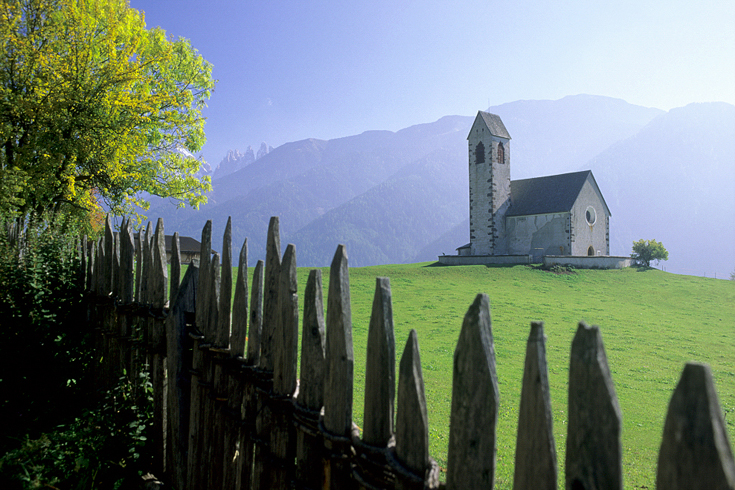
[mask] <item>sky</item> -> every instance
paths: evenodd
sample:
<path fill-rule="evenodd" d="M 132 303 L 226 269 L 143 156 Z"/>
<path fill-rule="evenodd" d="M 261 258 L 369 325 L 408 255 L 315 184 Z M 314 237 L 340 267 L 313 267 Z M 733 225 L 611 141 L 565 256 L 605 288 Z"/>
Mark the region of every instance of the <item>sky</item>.
<path fill-rule="evenodd" d="M 397 130 L 450 115 L 473 115 L 479 110 L 517 100 L 556 99 L 581 93 L 619 98 L 633 104 L 668 110 L 695 102 L 723 101 L 735 105 L 735 2 L 731 0 L 654 0 L 579 1 L 513 0 L 354 0 L 130 0 L 130 7 L 143 11 L 148 27 L 161 27 L 174 37 L 186 37 L 212 66 L 218 83 L 205 111 L 207 142 L 201 153 L 214 169 L 230 149 L 244 150 L 250 145 L 256 151 L 263 140 L 273 147 L 307 138 L 330 139 L 375 130 Z"/>

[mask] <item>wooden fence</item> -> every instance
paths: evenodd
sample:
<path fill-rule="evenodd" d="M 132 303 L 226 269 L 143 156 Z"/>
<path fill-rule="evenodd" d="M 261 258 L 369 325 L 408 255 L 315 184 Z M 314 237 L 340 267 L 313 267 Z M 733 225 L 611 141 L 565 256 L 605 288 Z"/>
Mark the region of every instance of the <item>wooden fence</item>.
<path fill-rule="evenodd" d="M 299 322 L 295 247 L 290 244 L 281 256 L 278 218 L 270 219 L 265 263 L 258 260 L 250 289 L 247 283 L 247 240 L 241 250 L 233 302 L 231 224 L 228 220 L 221 254 L 211 254 L 211 220 L 202 231 L 201 263 L 190 265 L 180 283 L 179 235 L 174 235 L 170 280 L 167 275 L 163 222 L 159 219 L 154 233 L 149 222 L 137 251 L 130 223 L 124 220 L 119 235 L 114 234 L 108 216 L 105 237 L 90 245 L 82 238 L 82 272 L 89 298 L 89 323 L 98 329 L 99 386 L 109 386 L 124 373 L 131 377 L 144 368 L 150 371 L 154 394 L 153 428 L 157 470 L 175 489 L 350 489 L 493 488 L 495 471 L 498 389 L 488 296 L 478 294 L 465 315 L 455 352 L 446 483 L 439 481 L 439 468 L 429 454 L 427 413 L 417 334 L 411 330 L 400 359 L 397 387 L 390 279 L 377 278 L 368 336 L 363 437 L 352 422 L 353 354 L 348 263 L 345 246 L 339 245 L 331 265 L 325 322 L 321 270 L 311 270 L 303 298 L 300 380 L 297 376 Z M 599 329 L 580 323 L 571 347 L 565 475 L 566 489 L 622 489 L 621 414 Z M 735 465 L 710 371 L 707 365 L 688 363 L 669 404 L 658 461 L 657 482 L 658 489 L 734 489 Z M 533 323 L 528 340 L 518 423 L 514 489 L 556 489 L 558 472 L 542 323 Z"/>

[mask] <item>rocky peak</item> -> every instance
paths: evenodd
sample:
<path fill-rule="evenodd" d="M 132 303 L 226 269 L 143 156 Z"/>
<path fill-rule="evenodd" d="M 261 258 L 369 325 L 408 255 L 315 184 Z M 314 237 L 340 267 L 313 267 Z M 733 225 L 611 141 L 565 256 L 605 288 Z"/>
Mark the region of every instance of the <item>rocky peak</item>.
<path fill-rule="evenodd" d="M 214 178 L 219 178 L 235 172 L 261 158 L 273 150 L 273 147 L 268 146 L 265 142 L 262 142 L 256 156 L 252 146 L 248 146 L 244 153 L 236 149 L 228 151 L 226 155 L 214 171 Z"/>

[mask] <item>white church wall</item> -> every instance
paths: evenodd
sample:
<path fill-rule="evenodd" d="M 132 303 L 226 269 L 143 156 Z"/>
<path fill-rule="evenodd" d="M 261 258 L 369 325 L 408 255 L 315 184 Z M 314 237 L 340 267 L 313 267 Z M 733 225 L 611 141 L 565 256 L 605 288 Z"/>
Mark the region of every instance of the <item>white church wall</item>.
<path fill-rule="evenodd" d="M 521 254 L 531 255 L 535 263 L 541 262 L 543 255 L 565 255 L 570 253 L 569 232 L 570 213 L 553 213 L 549 214 L 526 216 L 514 216 L 506 218 L 506 230 L 508 238 L 508 254 Z"/>
<path fill-rule="evenodd" d="M 572 224 L 571 255 L 589 255 L 591 246 L 594 255 L 609 255 L 608 233 L 609 221 L 605 206 L 596 188 L 588 178 L 581 190 L 572 210 Z M 549 255 L 564 255 L 559 253 Z"/>

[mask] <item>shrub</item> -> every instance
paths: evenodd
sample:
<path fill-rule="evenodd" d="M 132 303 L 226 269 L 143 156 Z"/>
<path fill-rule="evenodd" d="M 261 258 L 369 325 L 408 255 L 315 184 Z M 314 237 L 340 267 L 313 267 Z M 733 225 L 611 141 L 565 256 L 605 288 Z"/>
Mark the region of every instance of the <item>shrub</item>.
<path fill-rule="evenodd" d="M 115 388 L 107 392 L 103 401 L 96 407 L 85 411 L 71 423 L 34 439 L 26 438 L 21 447 L 5 454 L 0 460 L 0 487 L 7 489 L 64 488 L 80 490 L 98 488 L 120 488 L 125 481 L 137 480 L 140 475 L 138 468 L 147 466 L 152 456 L 146 444 L 147 438 L 146 434 L 152 414 L 152 387 L 145 370 L 135 384 L 122 378 Z"/>
<path fill-rule="evenodd" d="M 654 260 L 658 262 L 662 260 L 668 260 L 668 251 L 664 248 L 663 244 L 655 240 L 640 240 L 633 242 L 633 252 L 630 256 L 634 259 L 641 265 L 646 267 L 650 267 L 650 263 Z"/>
<path fill-rule="evenodd" d="M 78 409 L 78 400 L 84 389 L 84 375 L 91 361 L 91 339 L 85 330 L 77 252 L 70 235 L 73 230 L 64 230 L 64 225 L 59 219 L 55 223 L 43 218 L 19 220 L 0 216 L 0 374 L 0 419 L 14 422 L 3 424 L 0 430 L 0 455 L 28 431 L 33 431 L 32 437 L 65 421 Z"/>

